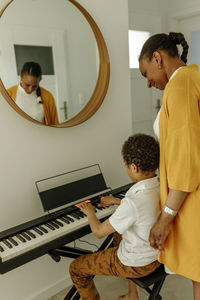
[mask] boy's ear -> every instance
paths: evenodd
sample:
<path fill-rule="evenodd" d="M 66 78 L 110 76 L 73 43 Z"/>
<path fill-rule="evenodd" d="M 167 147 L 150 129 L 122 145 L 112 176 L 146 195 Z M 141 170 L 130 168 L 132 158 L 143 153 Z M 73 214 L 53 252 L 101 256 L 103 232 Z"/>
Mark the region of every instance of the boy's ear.
<path fill-rule="evenodd" d="M 136 172 L 140 171 L 139 170 L 139 167 L 135 164 L 133 163 L 130 165 L 131 171 Z"/>

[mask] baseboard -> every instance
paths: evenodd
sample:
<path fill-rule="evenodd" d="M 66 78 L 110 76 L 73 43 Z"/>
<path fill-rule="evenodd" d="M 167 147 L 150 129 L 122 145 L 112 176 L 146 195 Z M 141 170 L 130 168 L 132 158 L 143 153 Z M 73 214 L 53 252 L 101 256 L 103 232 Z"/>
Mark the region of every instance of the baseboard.
<path fill-rule="evenodd" d="M 59 281 L 53 285 L 43 290 L 39 291 L 34 295 L 33 295 L 27 300 L 46 300 L 51 297 L 55 295 L 61 291 L 71 286 L 72 285 L 71 280 L 69 276 L 66 276 L 66 277 Z"/>

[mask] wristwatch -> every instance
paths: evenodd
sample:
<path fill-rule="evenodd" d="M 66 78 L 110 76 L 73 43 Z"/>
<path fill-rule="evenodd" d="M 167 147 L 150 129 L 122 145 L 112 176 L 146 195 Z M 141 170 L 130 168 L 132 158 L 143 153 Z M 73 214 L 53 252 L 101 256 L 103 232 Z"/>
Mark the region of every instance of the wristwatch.
<path fill-rule="evenodd" d="M 176 210 L 174 210 L 165 205 L 164 205 L 163 209 L 165 213 L 169 214 L 173 216 L 177 216 L 176 215 L 178 211 Z"/>

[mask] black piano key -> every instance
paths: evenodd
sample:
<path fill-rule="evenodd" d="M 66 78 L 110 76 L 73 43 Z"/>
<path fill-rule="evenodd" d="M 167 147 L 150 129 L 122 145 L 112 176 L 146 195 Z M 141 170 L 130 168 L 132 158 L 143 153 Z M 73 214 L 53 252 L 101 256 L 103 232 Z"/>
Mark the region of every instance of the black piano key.
<path fill-rule="evenodd" d="M 31 239 L 31 237 L 27 234 L 25 232 L 21 232 L 21 235 L 28 241 L 32 240 Z"/>
<path fill-rule="evenodd" d="M 86 216 L 85 213 L 81 212 L 83 211 L 79 211 L 77 212 L 81 215 L 79 216 L 85 217 Z"/>
<path fill-rule="evenodd" d="M 67 224 L 71 224 L 69 223 L 71 222 L 64 217 L 60 217 L 61 220 Z"/>
<path fill-rule="evenodd" d="M 103 207 L 101 205 L 100 207 L 98 203 L 96 206 L 95 204 L 96 209 L 99 210 L 103 210 Z"/>
<path fill-rule="evenodd" d="M 31 238 L 35 239 L 36 237 L 33 233 L 28 230 L 26 232 Z"/>
<path fill-rule="evenodd" d="M 71 216 L 78 220 L 82 218 L 77 214 L 74 212 L 70 214 Z"/>
<path fill-rule="evenodd" d="M 16 236 L 21 242 L 25 243 L 26 241 L 26 240 L 21 234 L 17 234 Z"/>
<path fill-rule="evenodd" d="M 118 198 L 123 199 L 125 197 L 125 193 L 119 193 L 121 194 L 116 194 L 115 197 Z"/>
<path fill-rule="evenodd" d="M 64 226 L 63 223 L 62 224 L 59 220 L 55 219 L 57 220 L 54 220 L 54 224 L 55 223 L 59 226 L 63 227 Z"/>
<path fill-rule="evenodd" d="M 15 240 L 14 238 L 10 237 L 8 239 L 12 245 L 13 244 L 15 246 L 19 245 L 18 244 Z"/>
<path fill-rule="evenodd" d="M 7 241 L 9 240 L 4 239 L 2 242 L 9 248 L 13 248 L 12 244 L 9 242 Z"/>
<path fill-rule="evenodd" d="M 73 221 L 75 220 L 68 215 L 65 215 L 64 218 L 65 218 L 71 222 L 75 222 Z"/>
<path fill-rule="evenodd" d="M 55 230 L 55 229 L 50 223 L 46 223 L 45 226 L 46 226 L 51 230 Z"/>
<path fill-rule="evenodd" d="M 49 222 L 54 228 L 59 229 L 60 226 L 56 223 L 57 222 L 52 221 L 50 222 Z"/>
<path fill-rule="evenodd" d="M 37 227 L 43 232 L 46 233 L 48 233 L 48 230 L 42 226 L 41 225 Z"/>
<path fill-rule="evenodd" d="M 95 212 L 99 211 L 98 210 L 98 205 L 100 204 L 97 203 L 93 203 L 93 205 L 95 208 Z"/>
<path fill-rule="evenodd" d="M 85 217 L 84 216 L 81 211 L 76 211 L 75 213 L 81 218 Z"/>
<path fill-rule="evenodd" d="M 0 252 L 4 252 L 4 249 L 1 245 L 0 248 Z"/>
<path fill-rule="evenodd" d="M 33 230 L 40 235 L 41 235 L 45 234 L 40 230 L 38 228 L 34 227 Z"/>

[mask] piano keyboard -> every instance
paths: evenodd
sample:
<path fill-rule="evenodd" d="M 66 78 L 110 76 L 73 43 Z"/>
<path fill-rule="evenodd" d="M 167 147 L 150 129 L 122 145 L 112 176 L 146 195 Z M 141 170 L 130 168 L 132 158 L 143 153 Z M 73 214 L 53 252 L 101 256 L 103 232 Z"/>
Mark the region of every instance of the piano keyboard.
<path fill-rule="evenodd" d="M 33 220 L 9 230 L 0 233 L 0 273 L 4 273 L 14 268 L 45 254 L 51 250 L 62 246 L 82 236 L 91 232 L 88 223 L 87 217 L 76 207 L 74 205 L 49 215 Z M 108 207 L 98 208 L 99 198 L 90 199 L 92 204 L 96 207 L 96 216 L 102 221 L 109 217 L 117 207 L 115 205 Z M 116 197 L 123 198 L 127 190 L 127 186 L 120 188 L 110 192 Z"/>

